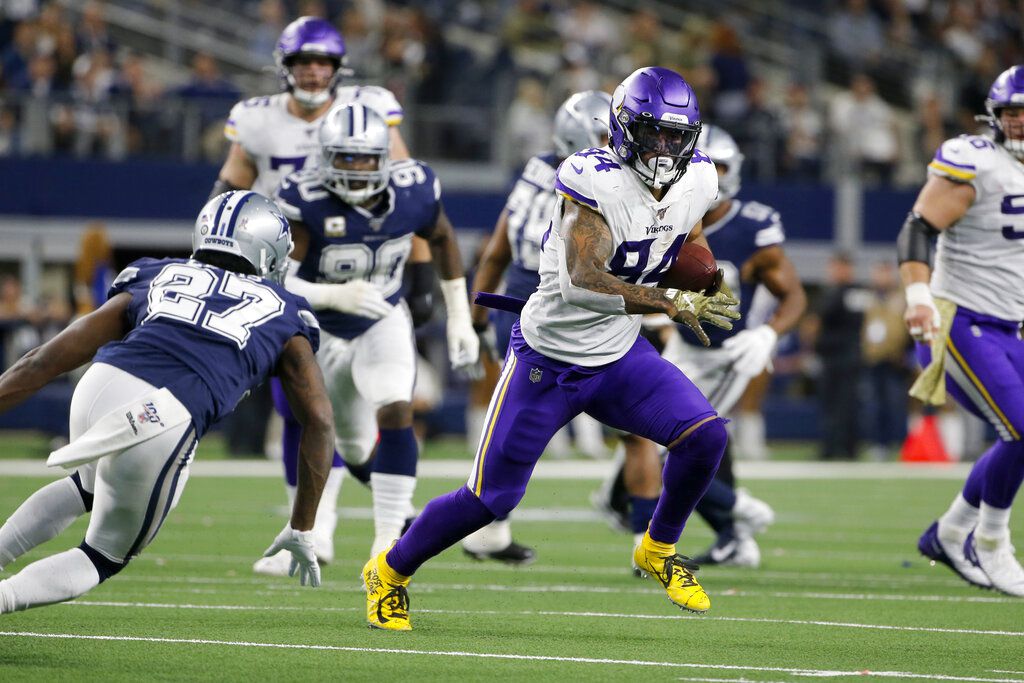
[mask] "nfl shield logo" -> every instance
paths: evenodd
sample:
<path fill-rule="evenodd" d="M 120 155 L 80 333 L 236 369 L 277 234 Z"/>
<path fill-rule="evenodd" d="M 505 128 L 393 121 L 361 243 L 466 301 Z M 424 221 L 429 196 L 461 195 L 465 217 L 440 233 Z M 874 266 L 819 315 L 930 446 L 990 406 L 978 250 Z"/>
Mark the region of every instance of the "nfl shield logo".
<path fill-rule="evenodd" d="M 529 378 L 531 383 L 538 383 L 542 378 L 543 371 L 538 368 L 532 368 L 530 371 Z"/>

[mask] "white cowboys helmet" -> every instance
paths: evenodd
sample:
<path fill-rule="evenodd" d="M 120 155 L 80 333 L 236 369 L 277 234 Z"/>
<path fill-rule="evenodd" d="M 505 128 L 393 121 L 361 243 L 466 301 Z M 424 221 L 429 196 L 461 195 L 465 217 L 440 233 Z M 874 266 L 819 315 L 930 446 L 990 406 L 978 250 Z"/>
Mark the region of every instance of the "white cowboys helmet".
<path fill-rule="evenodd" d="M 389 159 L 390 132 L 386 121 L 375 111 L 361 104 L 356 103 L 339 106 L 328 112 L 319 128 L 319 140 L 321 147 L 320 172 L 324 186 L 350 204 L 359 204 L 386 189 L 390 178 Z M 350 164 L 353 160 L 370 156 L 376 159 L 372 169 L 356 170 L 338 164 Z"/>

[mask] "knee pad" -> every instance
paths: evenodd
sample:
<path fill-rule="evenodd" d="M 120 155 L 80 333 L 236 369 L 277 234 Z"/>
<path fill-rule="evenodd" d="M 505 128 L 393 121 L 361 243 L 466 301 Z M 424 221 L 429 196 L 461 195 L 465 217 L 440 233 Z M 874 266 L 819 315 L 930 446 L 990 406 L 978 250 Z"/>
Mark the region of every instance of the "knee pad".
<path fill-rule="evenodd" d="M 69 477 L 74 484 L 78 492 L 82 499 L 84 507 L 86 512 L 91 512 L 93 505 L 94 494 L 89 492 L 84 489 L 79 472 L 77 470 Z"/>
<path fill-rule="evenodd" d="M 725 426 L 725 420 L 717 416 L 700 426 L 669 450 L 669 456 L 677 455 L 684 455 L 689 458 L 712 462 L 716 469 L 725 451 L 728 440 L 728 433 Z"/>
<path fill-rule="evenodd" d="M 83 541 L 79 547 L 86 555 L 95 567 L 98 573 L 100 584 L 120 571 L 127 565 L 128 561 L 119 562 L 110 559 Z"/>

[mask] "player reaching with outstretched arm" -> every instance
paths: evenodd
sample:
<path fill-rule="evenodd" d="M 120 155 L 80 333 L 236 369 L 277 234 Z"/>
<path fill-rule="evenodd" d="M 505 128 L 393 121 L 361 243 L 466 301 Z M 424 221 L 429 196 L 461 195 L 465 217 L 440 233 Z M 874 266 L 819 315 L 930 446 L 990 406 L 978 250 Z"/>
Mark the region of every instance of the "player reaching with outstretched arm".
<path fill-rule="evenodd" d="M 551 436 L 581 411 L 610 426 L 644 436 L 670 449 L 664 472 L 664 490 L 647 533 L 635 551 L 638 565 L 661 582 L 673 604 L 702 613 L 711 602 L 693 575 L 694 565 L 674 550 L 686 520 L 713 477 L 727 441 L 724 423 L 694 385 L 638 334 L 643 313 L 663 313 L 683 321 L 707 343 L 701 321 L 728 327 L 739 314 L 728 308 L 736 303 L 725 291 L 711 295 L 662 289 L 655 286 L 687 238 L 704 244 L 699 221 L 717 195 L 717 179 L 713 164 L 695 148 L 701 125 L 696 98 L 687 81 L 671 70 L 648 66 L 633 73 L 614 92 L 610 110 L 611 146 L 579 151 L 560 164 L 555 185 L 559 193 L 550 231 L 542 246 L 539 289 L 531 296 L 512 332 L 511 351 L 496 388 L 469 481 L 465 486 L 432 501 L 393 547 L 370 559 L 363 570 L 369 625 L 390 630 L 410 630 L 407 586 L 411 576 L 426 560 L 518 505 L 536 463 Z"/>
<path fill-rule="evenodd" d="M 899 234 L 896 247 L 907 301 L 906 323 L 917 344 L 918 357 L 926 368 L 910 392 L 925 403 L 942 404 L 948 391 L 964 408 L 991 424 L 1000 439 L 976 461 L 963 487 L 946 512 L 919 538 L 918 548 L 924 556 L 945 564 L 971 585 L 994 588 L 1010 595 L 1024 597 L 1024 570 L 1015 557 L 1008 526 L 1011 506 L 1024 478 L 1024 349 L 1019 330 L 1024 314 L 1024 64 L 1005 70 L 992 85 L 985 103 L 993 136 L 964 135 L 943 142 L 928 167 L 929 176 Z M 933 265 L 931 239 L 939 237 Z"/>
<path fill-rule="evenodd" d="M 408 151 L 398 129 L 405 112 L 390 91 L 378 86 L 340 85 L 342 78 L 352 74 L 347 67 L 345 40 L 329 22 L 315 17 L 299 17 L 283 30 L 273 54 L 283 93 L 240 101 L 232 108 L 224 130 L 231 145 L 210 197 L 229 190 L 252 189 L 271 198 L 285 175 L 315 164 L 319 151 L 317 129 L 330 108 L 340 103 L 358 102 L 375 110 L 388 122 L 390 151 L 393 159 L 408 159 Z M 334 557 L 333 537 L 337 521 L 337 502 L 345 471 L 342 459 L 336 454 L 317 515 L 313 539 L 319 561 L 329 563 Z M 277 380 L 270 382 L 275 407 L 284 420 L 282 451 L 286 489 L 290 501 L 294 498 L 297 473 L 296 467 L 301 429 Z M 383 305 L 378 292 L 357 282 L 350 286 L 340 286 L 335 298 L 350 311 Z M 433 280 L 422 277 L 430 253 L 422 240 L 414 240 L 410 269 L 412 283 L 422 283 L 419 292 L 405 295 L 419 301 L 429 295 Z M 283 575 L 288 572 L 290 560 L 286 552 L 257 560 L 253 570 L 260 574 Z M 362 469 L 354 468 L 355 475 L 365 480 L 369 475 Z"/>
<path fill-rule="evenodd" d="M 314 354 L 319 342 L 318 326 L 309 305 L 280 285 L 291 240 L 287 222 L 272 201 L 254 192 L 229 192 L 210 200 L 196 219 L 192 259 L 140 259 L 124 270 L 113 283 L 106 303 L 24 357 L 0 377 L 0 411 L 11 408 L 60 374 L 94 361 L 75 389 L 71 407 L 69 444 L 51 454 L 49 464 L 74 470 L 70 476 L 52 483 L 30 496 L 0 528 L 0 565 L 7 565 L 34 547 L 56 536 L 83 513 L 91 513 L 84 541 L 76 548 L 36 561 L 0 584 L 0 614 L 73 599 L 119 572 L 154 539 L 166 517 L 179 501 L 198 442 L 212 424 L 232 410 L 242 396 L 272 373 L 278 376 L 303 427 L 297 492 L 290 521 L 266 553 L 290 552 L 292 575 L 298 570 L 303 584 L 320 585 L 320 576 L 310 537 L 313 520 L 330 465 L 333 434 L 331 408 Z"/>
<path fill-rule="evenodd" d="M 409 309 L 401 298 L 402 271 L 414 234 L 429 241 L 447 309 L 447 336 L 450 362 L 456 371 L 477 367 L 479 342 L 471 324 L 467 291 L 454 231 L 441 205 L 439 181 L 428 166 L 412 159 L 390 163 L 387 122 L 371 109 L 358 103 L 332 108 L 320 127 L 321 160 L 316 168 L 290 175 L 280 186 L 276 200 L 291 223 L 295 238 L 294 261 L 285 284 L 290 290 L 305 297 L 316 311 L 323 332 L 319 356 L 334 407 L 338 451 L 346 461 L 363 465 L 377 446 L 371 474 L 375 529 L 373 555 L 390 545 L 400 534 L 406 519 L 411 515 L 418 451 L 412 424 L 412 394 L 415 375 L 415 347 Z M 338 304 L 344 289 L 357 286 L 374 292 L 379 300 L 353 311 Z"/>

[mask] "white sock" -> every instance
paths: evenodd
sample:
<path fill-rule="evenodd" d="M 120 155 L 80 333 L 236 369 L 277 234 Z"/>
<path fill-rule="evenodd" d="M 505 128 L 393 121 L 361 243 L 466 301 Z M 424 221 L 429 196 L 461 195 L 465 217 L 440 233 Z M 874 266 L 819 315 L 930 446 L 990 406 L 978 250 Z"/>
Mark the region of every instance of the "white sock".
<path fill-rule="evenodd" d="M 0 529 L 0 569 L 9 564 L 29 550 L 55 537 L 86 511 L 79 490 L 69 476 L 49 484 L 36 491 L 15 510 Z"/>
<path fill-rule="evenodd" d="M 954 535 L 962 539 L 978 524 L 979 516 L 979 509 L 973 506 L 965 500 L 962 494 L 958 494 L 951 504 L 948 510 L 939 519 L 939 528 L 940 536 L 949 535 Z M 952 533 L 943 534 L 944 531 Z"/>
<path fill-rule="evenodd" d="M 982 501 L 980 508 L 979 518 L 976 535 L 990 541 L 1002 541 L 1009 538 L 1009 530 L 1008 526 L 1011 509 L 1007 508 L 1003 509 L 990 506 Z"/>
<path fill-rule="evenodd" d="M 387 543 L 399 537 L 406 518 L 412 515 L 413 511 L 412 499 L 416 484 L 416 478 L 411 476 L 372 472 L 371 477 L 371 488 L 373 495 L 373 505 L 375 532 L 378 542 Z"/>
<path fill-rule="evenodd" d="M 605 459 L 608 455 L 608 448 L 604 441 L 604 436 L 602 424 L 585 413 L 581 413 L 570 423 L 575 435 L 575 442 L 578 449 L 587 456 L 596 459 Z"/>
<path fill-rule="evenodd" d="M 552 458 L 562 459 L 570 457 L 572 447 L 569 430 L 568 426 L 564 426 L 555 433 L 549 441 L 545 451 Z"/>
<path fill-rule="evenodd" d="M 734 416 L 734 420 L 732 433 L 735 439 L 736 450 L 738 459 L 757 460 L 767 460 L 769 456 L 766 444 L 765 420 L 762 413 L 754 411 L 740 411 Z"/>
<path fill-rule="evenodd" d="M 61 602 L 81 596 L 99 584 L 99 575 L 93 563 L 81 549 L 75 548 L 29 564 L 18 574 L 4 581 L 0 581 L 0 613 L 18 611 L 40 606 Z"/>
<path fill-rule="evenodd" d="M 502 551 L 512 543 L 511 529 L 509 519 L 496 520 L 469 535 L 463 539 L 463 547 L 472 552 L 482 553 Z"/>
<path fill-rule="evenodd" d="M 475 454 L 477 450 L 486 419 L 487 407 L 470 406 L 467 410 L 466 415 L 466 425 L 467 445 L 469 453 Z"/>
<path fill-rule="evenodd" d="M 966 440 L 965 417 L 958 411 L 944 411 L 938 415 L 938 428 L 944 446 L 947 452 L 954 461 L 963 460 L 964 446 Z"/>
<path fill-rule="evenodd" d="M 346 473 L 346 467 L 332 468 L 325 484 L 315 517 L 314 526 L 314 532 L 332 539 L 337 522 L 337 505 L 340 492 Z"/>

